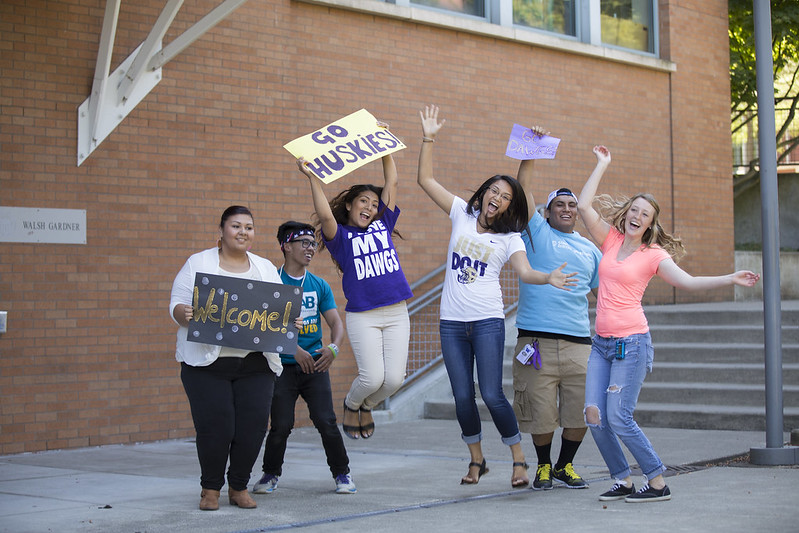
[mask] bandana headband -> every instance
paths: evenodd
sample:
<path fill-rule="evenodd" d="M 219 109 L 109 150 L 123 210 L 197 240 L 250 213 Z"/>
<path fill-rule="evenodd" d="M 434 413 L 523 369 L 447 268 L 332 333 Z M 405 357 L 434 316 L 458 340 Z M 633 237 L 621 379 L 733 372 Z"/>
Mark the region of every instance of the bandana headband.
<path fill-rule="evenodd" d="M 314 236 L 314 231 L 307 229 L 301 229 L 300 231 L 288 233 L 284 240 L 284 244 L 290 242 L 301 236 L 305 235 Z"/>

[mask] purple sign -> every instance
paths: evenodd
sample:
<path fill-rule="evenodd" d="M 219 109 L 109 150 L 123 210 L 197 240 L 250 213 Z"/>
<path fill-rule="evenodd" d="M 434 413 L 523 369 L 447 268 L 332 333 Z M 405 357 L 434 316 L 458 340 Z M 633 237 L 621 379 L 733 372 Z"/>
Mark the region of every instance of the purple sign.
<path fill-rule="evenodd" d="M 560 139 L 546 135 L 542 136 L 535 135 L 531 129 L 522 126 L 518 124 L 514 124 L 510 136 L 506 151 L 506 156 L 519 160 L 542 159 L 554 159 L 556 154 Z"/>

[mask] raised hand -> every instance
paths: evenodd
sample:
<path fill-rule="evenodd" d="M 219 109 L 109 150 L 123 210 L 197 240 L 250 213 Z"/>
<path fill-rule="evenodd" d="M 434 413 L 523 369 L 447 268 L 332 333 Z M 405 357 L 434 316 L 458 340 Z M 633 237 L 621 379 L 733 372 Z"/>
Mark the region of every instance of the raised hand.
<path fill-rule="evenodd" d="M 316 178 L 312 171 L 308 167 L 308 163 L 303 157 L 299 157 L 296 161 L 299 170 L 309 178 Z"/>
<path fill-rule="evenodd" d="M 598 163 L 603 163 L 607 165 L 611 162 L 611 156 L 610 152 L 606 147 L 601 145 L 598 145 L 593 147 L 593 152 L 596 156 Z"/>
<path fill-rule="evenodd" d="M 548 131 L 546 131 L 544 127 L 537 125 L 536 125 L 531 128 L 531 130 L 536 137 L 541 137 L 549 135 L 551 133 Z"/>
<path fill-rule="evenodd" d="M 435 105 L 427 105 L 420 113 L 423 132 L 423 136 L 430 139 L 434 139 L 437 134 L 446 121 L 445 119 L 440 122 L 438 120 L 439 107 Z"/>

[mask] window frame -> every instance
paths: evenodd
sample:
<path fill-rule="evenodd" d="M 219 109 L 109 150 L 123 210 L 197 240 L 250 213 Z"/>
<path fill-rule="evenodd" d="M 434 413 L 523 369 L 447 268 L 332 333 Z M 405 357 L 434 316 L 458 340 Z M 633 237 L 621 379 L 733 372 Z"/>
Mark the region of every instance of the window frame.
<path fill-rule="evenodd" d="M 412 3 L 411 0 L 292 0 L 299 2 L 366 13 L 495 38 L 527 44 L 600 59 L 634 65 L 659 71 L 676 72 L 676 63 L 659 57 L 659 44 L 657 0 L 650 0 L 652 5 L 653 30 L 651 39 L 653 52 L 645 52 L 601 43 L 600 0 L 577 0 L 577 12 L 578 36 L 575 37 L 526 26 L 513 24 L 512 0 L 485 0 L 486 17 L 480 17 Z"/>

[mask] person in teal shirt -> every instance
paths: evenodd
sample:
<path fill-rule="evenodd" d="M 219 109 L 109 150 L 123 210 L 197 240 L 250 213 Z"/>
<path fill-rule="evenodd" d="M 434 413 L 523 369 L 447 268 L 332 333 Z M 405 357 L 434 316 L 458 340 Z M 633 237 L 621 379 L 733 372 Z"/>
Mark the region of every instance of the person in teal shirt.
<path fill-rule="evenodd" d="M 303 291 L 300 319 L 304 322 L 299 334 L 296 354 L 280 354 L 284 372 L 276 382 L 271 411 L 271 425 L 264 448 L 263 475 L 253 488 L 253 494 L 268 494 L 276 489 L 281 475 L 287 442 L 294 425 L 294 414 L 297 398 L 301 395 L 307 404 L 311 420 L 320 434 L 330 470 L 335 480 L 337 494 L 351 494 L 357 492 L 349 470 L 349 459 L 337 424 L 333 404 L 329 370 L 338 353 L 338 345 L 343 341 L 344 329 L 331 288 L 325 280 L 306 270 L 318 247 L 312 225 L 288 220 L 279 227 L 277 235 L 284 257 L 284 263 L 278 270 L 283 284 L 301 286 Z M 325 345 L 323 341 L 322 317 L 330 328 L 331 342 Z"/>

